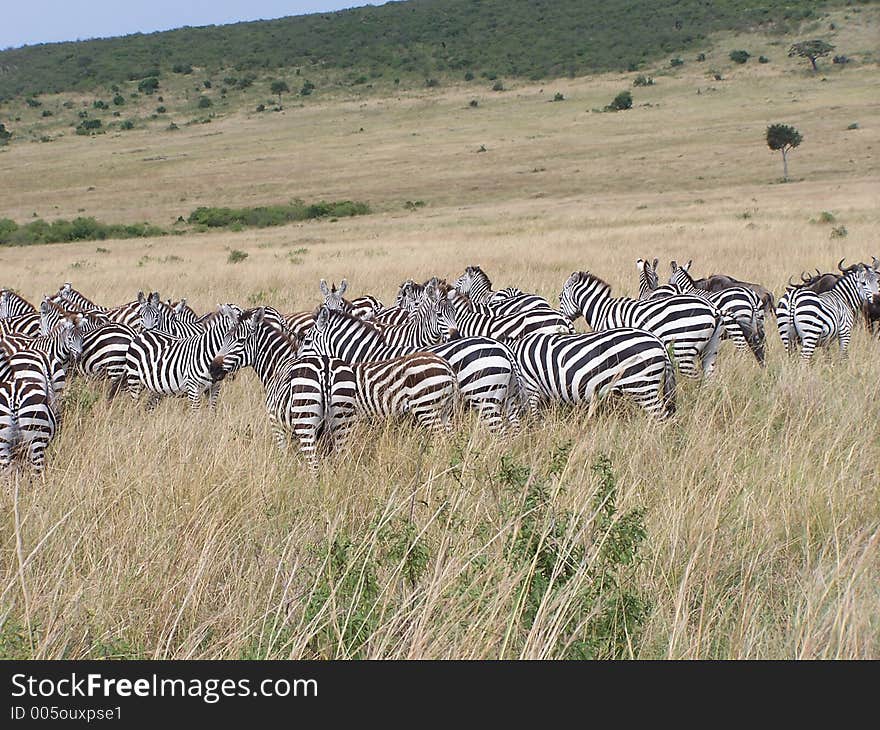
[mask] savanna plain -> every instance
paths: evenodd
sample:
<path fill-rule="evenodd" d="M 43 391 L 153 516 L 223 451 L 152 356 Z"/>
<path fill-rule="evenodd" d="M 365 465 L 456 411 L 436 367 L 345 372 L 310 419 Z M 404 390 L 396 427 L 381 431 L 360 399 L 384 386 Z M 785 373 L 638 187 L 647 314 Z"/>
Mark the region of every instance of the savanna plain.
<path fill-rule="evenodd" d="M 72 382 L 62 429 L 49 449 L 45 476 L 8 478 L 0 495 L 0 649 L 6 658 L 878 658 L 880 652 L 880 343 L 858 328 L 847 360 L 831 347 L 808 366 L 786 358 L 770 317 L 766 369 L 723 343 L 715 377 L 702 384 L 679 379 L 677 415 L 662 424 L 619 402 L 576 411 L 551 411 L 513 435 L 493 436 L 468 414 L 458 415 L 454 435 L 433 440 L 406 424 L 365 424 L 347 455 L 328 458 L 314 476 L 293 448 L 282 456 L 271 440 L 260 383 L 249 370 L 223 386 L 216 412 L 190 412 L 184 400 L 166 399 L 153 413 L 126 397 L 108 403 L 100 383 Z M 147 221 L 168 228 L 198 206 L 253 206 L 301 199 L 367 201 L 372 214 L 255 230 L 194 232 L 151 238 L 0 248 L 0 283 L 35 301 L 67 281 L 105 306 L 130 301 L 140 289 L 187 300 L 200 313 L 224 301 L 296 312 L 319 304 L 318 280 L 348 280 L 351 294 L 373 293 L 388 305 L 405 278 L 457 277 L 467 265 L 481 265 L 497 288 L 514 285 L 554 300 L 572 270 L 592 270 L 622 295 L 637 295 L 636 258 L 692 260 L 695 273 L 725 272 L 783 293 L 788 276 L 880 255 L 880 77 L 874 62 L 810 71 L 806 61 L 784 57 L 790 40 L 750 35 L 750 46 L 773 61 L 736 66 L 726 57 L 743 39 L 719 36 L 706 63 L 654 71 L 655 85 L 632 89 L 634 72 L 536 83 L 508 81 L 502 93 L 466 84 L 289 102 L 275 115 L 232 110 L 205 124 L 12 144 L 0 152 L 4 218 L 93 216 L 107 222 Z M 763 141 L 768 123 L 794 124 L 805 140 L 789 157 L 790 182 L 782 183 L 782 160 Z M 839 20 L 838 35 L 855 47 L 877 37 L 876 15 L 866 11 L 856 27 Z M 629 87 L 634 108 L 615 113 L 597 111 Z M 232 249 L 249 255 L 232 264 Z"/>

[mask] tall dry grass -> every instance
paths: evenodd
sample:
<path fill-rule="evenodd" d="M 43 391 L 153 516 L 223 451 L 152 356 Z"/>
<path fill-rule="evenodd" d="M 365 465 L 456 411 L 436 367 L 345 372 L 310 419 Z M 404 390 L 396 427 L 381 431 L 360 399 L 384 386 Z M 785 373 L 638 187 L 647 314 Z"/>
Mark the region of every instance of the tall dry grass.
<path fill-rule="evenodd" d="M 767 369 L 723 345 L 715 381 L 680 383 L 676 419 L 657 425 L 632 408 L 607 405 L 594 412 L 553 412 L 514 436 L 492 438 L 469 416 L 460 416 L 454 436 L 431 443 L 407 425 L 364 426 L 349 454 L 330 460 L 312 477 L 297 454 L 279 455 L 270 439 L 260 385 L 250 372 L 224 385 L 216 413 L 190 413 L 183 401 L 165 401 L 152 414 L 125 398 L 108 404 L 97 383 L 72 383 L 63 428 L 49 450 L 46 477 L 4 482 L 0 534 L 0 650 L 5 657 L 405 657 L 876 658 L 880 653 L 880 456 L 878 343 L 856 331 L 848 360 L 823 350 L 810 367 L 785 359 L 770 321 Z M 365 109 L 342 99 L 260 122 L 242 116 L 214 122 L 209 138 L 190 128 L 177 137 L 141 136 L 12 146 L 0 157 L 13 218 L 54 210 L 68 217 L 80 208 L 104 220 L 174 217 L 200 204 L 256 204 L 290 196 L 367 199 L 382 213 L 362 218 L 292 225 L 278 229 L 0 250 L 1 282 L 34 299 L 68 281 L 107 305 L 132 299 L 139 288 L 187 298 L 200 311 L 225 301 L 298 310 L 317 304 L 317 280 L 348 278 L 353 291 L 391 300 L 400 281 L 482 265 L 500 287 L 513 284 L 555 298 L 571 270 L 591 268 L 624 294 L 636 292 L 636 258 L 695 259 L 695 272 L 726 271 L 782 291 L 787 277 L 803 269 L 878 255 L 877 189 L 875 75 L 860 67 L 819 80 L 775 64 L 736 71 L 724 90 L 695 95 L 696 71 L 659 79 L 652 105 L 619 115 L 590 115 L 568 103 L 547 105 L 536 87 L 522 86 L 475 110 L 464 110 L 470 91 L 453 89 L 438 97 L 369 100 Z M 806 134 L 791 160 L 796 183 L 777 185 L 779 161 L 762 145 L 763 126 L 789 120 Z M 565 98 L 606 104 L 625 76 L 566 81 Z M 593 467 L 610 457 L 617 489 L 614 515 L 607 513 L 608 481 Z M 831 211 L 849 235 L 832 239 L 820 212 Z M 618 539 L 637 555 L 608 558 Z M 231 248 L 250 254 L 241 264 L 226 264 Z M 404 199 L 429 201 L 423 210 L 403 211 Z M 611 610 L 629 599 L 630 622 Z M 857 114 L 860 130 L 843 129 Z"/>

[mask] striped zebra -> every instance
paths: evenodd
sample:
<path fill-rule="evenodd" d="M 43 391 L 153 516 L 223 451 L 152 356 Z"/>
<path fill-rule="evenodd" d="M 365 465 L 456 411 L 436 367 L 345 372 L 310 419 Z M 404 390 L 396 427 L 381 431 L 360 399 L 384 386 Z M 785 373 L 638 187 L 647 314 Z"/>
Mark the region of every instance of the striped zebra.
<path fill-rule="evenodd" d="M 676 382 L 673 365 L 662 341 L 643 329 L 615 328 L 596 333 L 569 335 L 536 334 L 525 337 L 510 345 L 518 360 L 530 413 L 536 416 L 542 403 L 564 403 L 572 405 L 592 402 L 613 393 L 628 397 L 653 416 L 662 419 L 674 414 Z"/>
<path fill-rule="evenodd" d="M 478 312 L 469 312 L 457 311 L 448 296 L 440 305 L 439 313 L 441 331 L 445 334 L 444 339 L 453 339 L 459 336 L 487 337 L 503 342 L 508 342 L 530 334 L 570 334 L 574 332 L 571 321 L 559 312 L 542 308 L 525 310 L 514 314 L 493 316 Z M 451 291 L 449 295 L 456 296 Z"/>
<path fill-rule="evenodd" d="M 141 333 L 132 341 L 126 355 L 125 389 L 134 400 L 138 400 L 143 389 L 149 392 L 148 408 L 153 409 L 161 396 L 187 396 L 192 410 L 199 409 L 202 393 L 207 393 L 209 409 L 214 410 L 221 383 L 213 381 L 209 367 L 222 344 L 224 335 L 239 319 L 239 311 L 229 305 L 221 305 L 204 330 L 186 337 L 180 337 L 159 331 L 146 331 Z"/>
<path fill-rule="evenodd" d="M 470 266 L 465 269 L 465 273 L 454 282 L 453 287 L 461 294 L 468 296 L 475 305 L 485 304 L 490 306 L 496 316 L 507 316 L 535 309 L 549 309 L 553 312 L 553 308 L 547 300 L 535 294 L 518 293 L 512 296 L 505 296 L 497 297 L 498 292 L 493 292 L 491 280 L 479 266 Z M 509 289 L 501 291 L 513 291 Z"/>
<path fill-rule="evenodd" d="M 750 349 L 759 364 L 764 365 L 765 328 L 763 303 L 758 295 L 751 289 L 740 286 L 729 287 L 715 292 L 708 292 L 697 287 L 689 272 L 692 261 L 680 267 L 675 260 L 670 262 L 671 274 L 669 285 L 677 289 L 680 293 L 699 297 L 711 303 L 731 319 L 725 320 L 723 339 L 730 339 L 738 351 Z"/>
<path fill-rule="evenodd" d="M 319 311 L 315 325 L 305 336 L 299 352 L 304 355 L 316 354 L 339 358 L 350 363 L 387 360 L 420 351 L 431 352 L 445 359 L 456 374 L 461 397 L 468 406 L 475 409 L 486 422 L 490 431 L 501 431 L 505 425 L 505 417 L 512 428 L 518 427 L 522 401 L 521 386 L 513 354 L 506 345 L 485 337 L 464 337 L 442 344 L 427 346 L 389 345 L 385 338 L 384 329 L 341 312 L 328 310 L 323 306 Z"/>
<path fill-rule="evenodd" d="M 346 279 L 342 279 L 338 289 L 334 283 L 328 288 L 327 281 L 320 279 L 320 291 L 324 298 L 324 305 L 331 309 L 340 310 L 361 318 L 371 318 L 383 309 L 383 305 L 376 297 L 369 295 L 358 297 L 350 301 L 345 299 L 343 295 L 347 290 L 348 284 Z"/>
<path fill-rule="evenodd" d="M 80 357 L 83 349 L 83 332 L 79 324 L 82 318 L 78 314 L 77 319 L 65 318 L 48 334 L 35 337 L 8 336 L 1 339 L 8 355 L 27 351 L 43 353 L 51 364 L 51 371 L 47 373 L 54 386 L 53 391 L 60 396 L 66 380 L 65 370 Z M 59 363 L 63 370 L 59 373 L 55 362 Z M 32 373 L 37 377 L 36 368 Z M 40 366 L 40 373 L 45 372 Z M 40 362 L 46 362 L 41 357 Z"/>
<path fill-rule="evenodd" d="M 42 317 L 40 311 L 36 311 L 27 313 L 20 314 L 4 319 L 0 319 L 0 338 L 10 335 L 37 336 L 41 334 Z"/>
<path fill-rule="evenodd" d="M 713 373 L 725 317 L 716 307 L 697 297 L 680 295 L 654 300 L 643 301 L 626 298 L 612 298 L 610 285 L 588 271 L 573 272 L 566 281 L 560 294 L 561 311 L 573 321 L 582 314 L 592 330 L 599 331 L 621 327 L 632 327 L 646 330 L 654 334 L 667 346 L 671 346 L 675 359 L 683 374 L 689 377 L 709 376 Z"/>
<path fill-rule="evenodd" d="M 82 312 L 99 312 L 105 314 L 110 321 L 123 324 L 138 329 L 140 316 L 138 311 L 140 303 L 137 299 L 133 301 L 114 307 L 104 307 L 97 304 L 80 292 L 72 287 L 67 281 L 59 290 L 52 300 L 71 311 Z"/>
<path fill-rule="evenodd" d="M 639 300 L 645 300 L 672 296 L 682 293 L 671 285 L 660 285 L 657 271 L 658 265 L 658 260 L 656 257 L 652 262 L 642 259 L 637 260 L 636 265 L 639 272 Z"/>
<path fill-rule="evenodd" d="M 58 417 L 54 403 L 54 393 L 52 385 L 45 376 L 35 377 L 30 375 L 0 382 L 0 469 L 8 469 L 18 453 L 26 453 L 32 467 L 37 474 L 42 473 L 45 463 L 45 452 L 58 427 Z"/>
<path fill-rule="evenodd" d="M 35 306 L 10 289 L 2 289 L 0 292 L 0 319 L 7 319 L 22 315 L 35 313 L 37 310 Z"/>
<path fill-rule="evenodd" d="M 279 449 L 286 451 L 290 434 L 299 441 L 300 449 L 312 470 L 317 469 L 319 448 L 342 450 L 346 436 L 354 425 L 356 414 L 356 385 L 354 372 L 351 366 L 339 359 L 322 356 L 297 357 L 299 342 L 282 327 L 280 314 L 274 321 L 269 307 L 245 311 L 236 326 L 228 331 L 209 371 L 216 381 L 244 367 L 253 367 L 265 390 L 268 418 Z"/>
<path fill-rule="evenodd" d="M 787 302 L 782 312 L 777 304 L 777 317 L 785 316 L 787 321 L 784 334 L 780 323 L 780 331 L 787 354 L 792 354 L 797 350 L 798 342 L 802 343 L 801 357 L 806 363 L 811 360 L 817 346 L 826 345 L 836 338 L 842 353 L 846 355 L 852 332 L 855 313 L 861 308 L 861 304 L 878 293 L 878 271 L 862 264 L 841 277 L 830 291 L 818 294 L 805 287 L 794 288 L 786 293 Z"/>
<path fill-rule="evenodd" d="M 64 365 L 55 357 L 39 349 L 17 349 L 11 344 L 0 340 L 0 382 L 7 382 L 16 379 L 27 378 L 47 381 L 51 387 L 49 394 L 50 402 L 56 414 L 60 414 L 60 398 L 66 385 L 66 371 Z"/>
<path fill-rule="evenodd" d="M 451 429 L 451 419 L 457 387 L 457 377 L 448 362 L 437 354 L 426 352 L 417 352 L 389 360 L 355 363 L 351 365 L 356 378 L 356 399 L 358 415 L 362 417 L 387 418 L 410 416 L 421 426 L 436 431 Z"/>
<path fill-rule="evenodd" d="M 112 385 L 109 395 L 110 398 L 115 397 L 125 384 L 127 353 L 132 343 L 140 334 L 129 326 L 113 322 L 84 334 L 82 353 L 77 363 L 77 372 L 88 377 L 108 380 Z"/>

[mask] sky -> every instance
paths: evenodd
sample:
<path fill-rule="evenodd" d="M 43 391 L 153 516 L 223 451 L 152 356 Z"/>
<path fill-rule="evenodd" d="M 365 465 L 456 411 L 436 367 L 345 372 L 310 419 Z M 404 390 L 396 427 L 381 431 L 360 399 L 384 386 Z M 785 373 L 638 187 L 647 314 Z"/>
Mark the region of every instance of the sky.
<path fill-rule="evenodd" d="M 370 4 L 381 5 L 385 0 L 211 0 L 86 0 L 79 2 L 68 0 L 4 0 L 0 18 L 0 49 L 32 44 L 105 37 L 177 28 L 183 26 L 217 25 L 250 20 L 267 19 L 333 10 Z"/>

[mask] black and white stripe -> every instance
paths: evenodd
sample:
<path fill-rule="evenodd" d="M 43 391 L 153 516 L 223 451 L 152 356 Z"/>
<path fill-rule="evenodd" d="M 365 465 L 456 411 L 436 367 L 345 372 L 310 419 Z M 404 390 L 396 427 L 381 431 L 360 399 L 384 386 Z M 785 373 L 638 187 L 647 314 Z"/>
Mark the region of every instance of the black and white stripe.
<path fill-rule="evenodd" d="M 793 354 L 800 343 L 802 347 L 801 356 L 803 360 L 809 362 L 818 346 L 829 344 L 833 339 L 837 339 L 841 352 L 846 354 L 852 333 L 855 312 L 859 310 L 863 302 L 868 300 L 878 293 L 878 272 L 870 267 L 860 265 L 841 277 L 830 291 L 818 294 L 805 287 L 789 289 L 777 305 L 777 315 L 782 339 L 788 353 Z M 782 316 L 787 320 L 783 329 Z"/>
<path fill-rule="evenodd" d="M 657 336 L 665 345 L 672 347 L 676 362 L 684 375 L 691 377 L 708 376 L 713 373 L 723 327 L 722 313 L 711 304 L 697 297 L 680 295 L 654 300 L 643 301 L 626 298 L 611 298 L 610 285 L 589 272 L 581 271 L 572 274 L 566 281 L 560 294 L 561 311 L 573 320 L 582 315 L 593 330 L 598 331 L 622 327 L 632 327 L 646 330 Z"/>
<path fill-rule="evenodd" d="M 570 320 L 557 311 L 546 308 L 535 308 L 508 315 L 489 315 L 479 312 L 456 311 L 453 302 L 447 297 L 440 305 L 439 317 L 441 331 L 448 337 L 463 336 L 488 337 L 503 342 L 509 342 L 530 334 L 570 334 L 574 332 Z M 455 296 L 454 291 L 449 294 Z"/>
<path fill-rule="evenodd" d="M 515 288 L 510 288 L 497 292 L 493 291 L 491 281 L 484 271 L 478 266 L 470 266 L 465 269 L 464 274 L 456 280 L 453 286 L 458 292 L 470 298 L 474 305 L 488 305 L 496 316 L 507 316 L 535 309 L 553 309 L 549 302 L 539 295 L 524 293 Z"/>
<path fill-rule="evenodd" d="M 491 431 L 503 428 L 505 415 L 511 426 L 518 427 L 521 404 L 521 389 L 513 354 L 506 345 L 485 337 L 469 337 L 456 339 L 446 343 L 424 347 L 390 345 L 386 342 L 383 328 L 339 312 L 332 312 L 322 307 L 319 311 L 315 326 L 306 334 L 300 352 L 304 354 L 319 354 L 342 359 L 350 363 L 387 360 L 420 351 L 432 352 L 446 360 L 455 372 L 463 401 L 482 415 Z"/>
<path fill-rule="evenodd" d="M 2 289 L 0 292 L 0 319 L 7 319 L 18 316 L 28 314 L 32 314 L 37 311 L 35 306 L 10 289 Z"/>
<path fill-rule="evenodd" d="M 209 408 L 214 409 L 221 384 L 213 380 L 210 373 L 210 366 L 222 343 L 225 333 L 238 321 L 239 311 L 228 305 L 222 305 L 208 323 L 204 330 L 186 337 L 179 337 L 158 331 L 141 332 L 131 343 L 126 356 L 125 388 L 136 401 L 144 388 L 150 393 L 149 406 L 153 408 L 161 396 L 187 396 L 193 409 L 199 408 L 202 394 L 207 392 Z"/>
<path fill-rule="evenodd" d="M 45 464 L 45 452 L 58 427 L 58 417 L 53 400 L 54 396 L 51 383 L 44 377 L 26 376 L 0 382 L 0 469 L 8 469 L 18 453 L 25 453 L 34 471 L 41 474 Z"/>
<path fill-rule="evenodd" d="M 642 329 L 616 328 L 597 333 L 570 335 L 530 335 L 512 344 L 511 348 L 517 357 L 530 412 L 536 415 L 542 403 L 564 403 L 572 405 L 594 402 L 615 392 L 631 399 L 653 416 L 662 419 L 674 413 L 676 384 L 673 365 L 663 344 L 657 337 Z"/>

